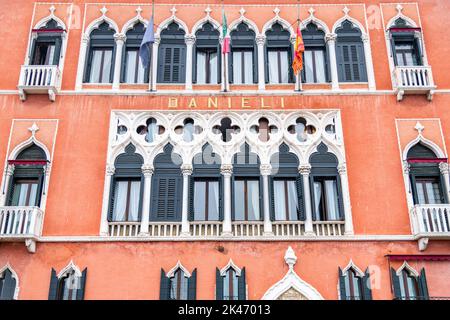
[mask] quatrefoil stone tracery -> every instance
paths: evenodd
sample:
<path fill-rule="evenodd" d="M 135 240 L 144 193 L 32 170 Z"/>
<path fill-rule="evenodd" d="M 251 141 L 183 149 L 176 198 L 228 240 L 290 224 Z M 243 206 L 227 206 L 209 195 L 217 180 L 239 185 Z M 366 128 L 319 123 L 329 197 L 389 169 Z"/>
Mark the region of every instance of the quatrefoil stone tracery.
<path fill-rule="evenodd" d="M 137 127 L 136 132 L 140 135 L 145 136 L 145 138 L 144 138 L 146 142 L 151 143 L 155 142 L 160 135 L 164 134 L 165 130 L 165 127 L 159 124 L 158 120 L 152 117 L 151 117 L 146 120 L 146 124 L 145 125 L 141 125 Z"/>
<path fill-rule="evenodd" d="M 271 123 L 268 118 L 264 117 L 262 117 L 258 119 L 258 124 L 252 125 L 250 128 L 250 132 L 251 132 L 258 135 L 258 139 L 263 142 L 267 142 L 271 139 L 271 134 L 274 134 L 278 132 L 278 127 L 275 125 L 271 124 Z"/>
<path fill-rule="evenodd" d="M 203 128 L 201 126 L 197 125 L 195 120 L 191 118 L 185 118 L 183 121 L 182 125 L 179 125 L 174 128 L 174 132 L 179 135 L 184 142 L 191 142 L 195 139 L 195 135 L 201 134 L 203 132 Z"/>
<path fill-rule="evenodd" d="M 240 133 L 241 131 L 240 127 L 237 125 L 233 125 L 232 121 L 229 117 L 225 117 L 220 120 L 220 125 L 217 125 L 213 126 L 212 130 L 214 134 L 220 135 L 220 139 L 224 142 L 229 142 L 233 139 L 233 135 Z"/>

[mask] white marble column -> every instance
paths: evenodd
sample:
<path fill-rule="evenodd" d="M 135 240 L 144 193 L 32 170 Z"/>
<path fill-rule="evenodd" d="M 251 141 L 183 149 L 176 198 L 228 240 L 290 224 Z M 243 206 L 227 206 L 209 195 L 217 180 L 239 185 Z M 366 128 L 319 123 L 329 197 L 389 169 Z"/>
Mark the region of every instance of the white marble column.
<path fill-rule="evenodd" d="M 7 201 L 6 196 L 7 198 L 8 193 L 8 189 L 10 185 L 11 177 L 13 176 L 14 172 L 14 165 L 7 164 L 6 170 L 5 171 L 3 188 L 1 196 L 0 203 L 1 206 L 5 206 Z"/>
<path fill-rule="evenodd" d="M 221 173 L 223 177 L 224 190 L 223 203 L 224 209 L 223 207 L 224 215 L 222 229 L 222 236 L 232 236 L 232 218 L 231 203 L 232 199 L 231 192 L 231 183 L 232 169 L 233 169 L 232 165 L 221 165 Z"/>
<path fill-rule="evenodd" d="M 183 182 L 182 205 L 182 217 L 181 236 L 188 236 L 190 235 L 189 212 L 189 179 L 192 174 L 193 170 L 192 165 L 188 164 L 184 164 L 181 168 L 182 173 L 183 177 Z"/>
<path fill-rule="evenodd" d="M 155 36 L 155 41 L 152 46 L 151 69 L 151 75 L 148 76 L 152 78 L 151 82 L 149 79 L 149 90 L 152 91 L 156 91 L 157 89 L 156 82 L 157 84 L 158 64 L 158 54 L 159 50 L 160 38 L 156 38 Z"/>
<path fill-rule="evenodd" d="M 293 76 L 295 77 L 294 82 L 295 80 L 295 86 L 294 90 L 297 91 L 301 91 L 302 89 L 302 81 L 301 76 L 302 72 L 300 71 L 297 75 Z M 295 52 L 295 49 L 296 37 L 291 37 L 292 51 L 293 52 Z M 290 66 L 291 68 L 293 67 L 291 66 Z M 294 57 L 293 58 L 294 60 Z"/>
<path fill-rule="evenodd" d="M 84 78 L 84 73 L 86 60 L 87 50 L 89 42 L 89 35 L 85 34 L 83 34 L 80 47 L 79 57 L 77 71 L 75 89 L 77 91 L 81 90 Z"/>
<path fill-rule="evenodd" d="M 110 196 L 111 185 L 112 177 L 115 173 L 115 169 L 114 166 L 108 165 L 106 167 L 106 172 L 104 185 L 102 209 L 101 220 L 100 231 L 100 235 L 103 236 L 108 236 L 109 232 L 108 218 L 108 214 L 110 201 L 109 202 Z"/>
<path fill-rule="evenodd" d="M 345 225 L 344 226 L 344 235 L 352 235 L 354 234 L 353 227 L 351 210 L 351 206 L 349 196 L 349 187 L 347 173 L 346 165 L 344 164 L 338 167 L 339 176 L 340 176 L 342 196 L 343 200 L 344 210 Z"/>
<path fill-rule="evenodd" d="M 272 226 L 272 222 L 270 216 L 270 202 L 269 181 L 269 177 L 271 173 L 272 169 L 271 165 L 269 164 L 263 164 L 260 168 L 260 172 L 262 177 L 263 183 L 263 201 L 264 223 L 264 235 L 267 236 L 273 236 Z"/>
<path fill-rule="evenodd" d="M 302 176 L 303 188 L 304 195 L 305 213 L 305 236 L 314 236 L 313 226 L 312 219 L 312 210 L 311 193 L 310 188 L 309 177 L 311 170 L 311 165 L 303 165 L 299 167 L 299 172 Z"/>
<path fill-rule="evenodd" d="M 196 39 L 195 36 L 191 35 L 186 35 L 185 37 L 186 49 L 186 75 L 185 86 L 185 90 L 190 91 L 192 91 L 193 87 L 192 83 L 193 73 L 193 47 L 195 43 Z"/>
<path fill-rule="evenodd" d="M 369 91 L 370 90 L 372 91 L 376 90 L 376 86 L 375 79 L 373 63 L 371 51 L 371 48 L 369 36 L 366 34 L 361 35 L 362 42 L 363 40 L 365 58 L 367 74 Z"/>
<path fill-rule="evenodd" d="M 258 50 L 258 90 L 263 91 L 265 90 L 265 66 L 268 61 L 265 61 L 265 56 L 264 51 L 266 40 L 266 36 L 264 35 L 258 35 L 256 38 L 256 42 Z"/>
<path fill-rule="evenodd" d="M 439 165 L 439 168 L 444 180 L 446 190 L 445 190 L 447 197 L 447 201 L 450 201 L 450 190 L 449 171 L 449 164 L 445 162 L 441 162 Z"/>
<path fill-rule="evenodd" d="M 116 90 L 120 89 L 120 80 L 122 64 L 122 55 L 123 49 L 126 39 L 126 38 L 125 34 L 121 33 L 116 33 L 114 36 L 115 44 L 116 46 L 114 62 L 114 66 L 113 83 L 112 88 Z"/>
<path fill-rule="evenodd" d="M 149 234 L 150 207 L 151 203 L 151 185 L 152 177 L 154 170 L 153 166 L 149 165 L 142 165 L 142 172 L 144 176 L 144 185 L 142 209 L 141 217 L 140 236 L 148 236 Z"/>
<path fill-rule="evenodd" d="M 332 86 L 332 90 L 339 90 L 339 82 L 337 65 L 336 48 L 336 43 L 337 35 L 334 33 L 327 33 L 325 39 L 326 37 L 326 41 L 329 55 L 330 65 L 330 70 Z"/>

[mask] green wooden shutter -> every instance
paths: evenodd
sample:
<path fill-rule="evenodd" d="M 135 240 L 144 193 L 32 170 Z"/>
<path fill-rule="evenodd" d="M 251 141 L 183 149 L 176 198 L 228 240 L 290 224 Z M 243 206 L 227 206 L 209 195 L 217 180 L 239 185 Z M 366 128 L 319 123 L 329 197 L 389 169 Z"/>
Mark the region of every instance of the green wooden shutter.
<path fill-rule="evenodd" d="M 274 186 L 274 180 L 272 176 L 270 176 L 269 179 L 269 188 L 270 206 L 270 217 L 271 221 L 275 221 L 276 220 L 275 213 L 275 205 Z"/>
<path fill-rule="evenodd" d="M 82 275 L 79 281 L 80 281 L 80 286 L 77 291 L 76 298 L 78 300 L 84 300 L 85 288 L 87 273 L 87 268 L 86 268 L 82 271 Z"/>
<path fill-rule="evenodd" d="M 10 180 L 8 189 L 7 204 L 9 206 L 14 206 L 18 204 L 16 203 L 14 203 L 14 195 L 15 185 L 15 181 L 14 177 L 11 177 Z"/>
<path fill-rule="evenodd" d="M 216 270 L 216 300 L 223 300 L 223 278 L 220 274 L 220 271 L 217 267 Z"/>
<path fill-rule="evenodd" d="M 398 277 L 396 273 L 396 272 L 392 267 L 391 270 L 391 274 L 392 284 L 394 292 L 394 297 L 399 300 L 403 299 L 401 292 L 399 275 Z"/>
<path fill-rule="evenodd" d="M 52 268 L 51 272 L 50 283 L 49 293 L 48 300 L 56 300 L 58 299 L 57 294 L 59 281 L 56 274 L 56 271 Z"/>
<path fill-rule="evenodd" d="M 255 41 L 253 48 L 253 83 L 256 84 L 258 83 L 258 61 L 257 46 Z M 263 61 L 262 63 L 264 63 Z"/>
<path fill-rule="evenodd" d="M 169 300 L 170 298 L 170 289 L 171 283 L 169 278 L 167 277 L 165 272 L 164 269 L 161 269 L 160 291 L 160 300 Z"/>
<path fill-rule="evenodd" d="M 188 278 L 188 300 L 196 300 L 196 283 L 197 273 L 197 269 L 194 269 L 194 270 L 192 273 L 190 278 Z"/>
<path fill-rule="evenodd" d="M 340 219 L 344 220 L 345 218 L 344 206 L 343 201 L 343 194 L 342 189 L 341 180 L 339 176 L 336 176 L 336 183 L 338 198 L 339 217 Z"/>
<path fill-rule="evenodd" d="M 197 83 L 197 67 L 198 69 L 197 62 L 197 46 L 198 45 L 194 44 L 192 50 L 193 50 L 192 57 L 192 66 L 193 64 L 192 71 L 192 83 L 195 84 Z"/>
<path fill-rule="evenodd" d="M 369 269 L 367 268 L 363 277 L 362 278 L 362 287 L 363 293 L 362 291 L 363 300 L 372 300 L 372 294 L 370 282 L 370 276 Z"/>
<path fill-rule="evenodd" d="M 241 269 L 241 274 L 238 278 L 238 300 L 245 300 L 247 299 L 246 294 L 246 276 L 245 267 Z"/>
<path fill-rule="evenodd" d="M 3 284 L 0 288 L 0 300 L 13 300 L 16 288 L 16 281 L 12 276 L 12 272 L 8 269 L 7 268 L 4 272 Z"/>
<path fill-rule="evenodd" d="M 112 222 L 113 220 L 113 216 L 115 201 L 115 196 L 116 180 L 113 176 L 111 179 L 110 192 L 110 197 L 108 213 L 108 222 Z"/>
<path fill-rule="evenodd" d="M 391 52 L 394 63 L 397 67 L 398 63 L 397 57 L 396 55 L 395 38 L 391 33 L 390 38 Z"/>
<path fill-rule="evenodd" d="M 265 66 L 265 82 L 267 85 L 270 81 L 269 74 L 269 65 L 270 63 L 268 55 L 269 51 L 267 45 L 267 43 L 264 47 Z"/>
<path fill-rule="evenodd" d="M 180 176 L 171 175 L 155 176 L 152 185 L 152 219 L 159 221 L 176 221 L 180 220 L 181 201 L 182 181 Z"/>
<path fill-rule="evenodd" d="M 420 299 L 427 300 L 429 300 L 429 296 L 426 278 L 425 270 L 423 267 L 418 278 L 419 291 Z"/>
<path fill-rule="evenodd" d="M 345 276 L 343 273 L 341 268 L 340 267 L 338 268 L 339 284 L 340 296 L 340 300 L 347 300 L 347 293 L 345 287 Z"/>
<path fill-rule="evenodd" d="M 55 49 L 53 61 L 53 65 L 59 65 L 59 62 L 61 54 L 62 45 L 62 41 L 61 37 L 57 36 L 59 37 L 55 37 Z"/>
<path fill-rule="evenodd" d="M 193 177 L 191 175 L 189 178 L 189 219 L 190 221 L 194 221 L 195 220 L 194 209 L 194 205 L 195 189 L 194 191 L 195 186 L 195 182 Z"/>
<path fill-rule="evenodd" d="M 219 216 L 219 220 L 222 221 L 223 221 L 224 217 L 224 199 L 223 195 L 224 191 L 224 180 L 222 175 L 220 175 L 219 178 Z"/>
<path fill-rule="evenodd" d="M 299 174 L 296 179 L 296 183 L 298 202 L 298 208 L 299 212 L 298 214 L 299 220 L 303 221 L 306 219 L 304 199 L 303 182 L 303 177 Z"/>

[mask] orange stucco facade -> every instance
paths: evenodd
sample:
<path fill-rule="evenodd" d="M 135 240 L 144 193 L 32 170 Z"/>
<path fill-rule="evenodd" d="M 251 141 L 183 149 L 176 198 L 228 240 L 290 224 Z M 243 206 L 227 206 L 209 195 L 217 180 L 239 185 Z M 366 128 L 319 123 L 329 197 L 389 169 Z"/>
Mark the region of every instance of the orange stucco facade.
<path fill-rule="evenodd" d="M 450 297 L 450 262 L 444 258 L 436 261 L 420 259 L 422 255 L 450 255 L 450 231 L 436 238 L 430 237 L 425 249 L 419 250 L 418 238 L 412 230 L 407 184 L 404 173 L 404 151 L 419 135 L 443 152 L 438 158 L 446 158 L 450 140 L 450 67 L 447 48 L 450 2 L 445 0 L 403 0 L 401 13 L 421 28 L 427 64 L 431 69 L 435 87 L 430 101 L 425 94 L 405 95 L 400 102 L 392 78 L 389 43 L 386 39 L 387 23 L 399 13 L 396 2 L 384 0 L 329 0 L 301 1 L 300 18 L 306 21 L 310 15 L 309 9 L 314 8 L 314 14 L 332 33 L 334 24 L 345 16 L 344 8 L 349 9 L 348 16 L 359 23 L 369 37 L 372 60 L 374 88 L 370 88 L 369 82 L 341 84 L 339 90 L 333 90 L 330 84 L 303 84 L 301 92 L 294 92 L 294 84 L 267 85 L 262 92 L 257 85 L 230 85 L 230 92 L 220 92 L 220 85 L 193 85 L 193 90 L 185 90 L 185 85 L 157 85 L 157 92 L 147 92 L 148 84 L 140 85 L 119 84 L 119 89 L 112 89 L 113 84 L 77 84 L 82 37 L 89 25 L 102 16 L 100 9 L 107 7 L 106 17 L 117 25 L 120 33 L 125 24 L 136 16 L 136 8 L 140 6 L 144 20 L 151 15 L 150 1 L 97 1 L 59 0 L 51 12 L 66 24 L 66 47 L 62 56 L 61 83 L 53 103 L 47 94 L 27 94 L 25 102 L 20 100 L 18 89 L 20 70 L 26 58 L 33 27 L 50 14 L 51 3 L 18 0 L 1 2 L 2 42 L 0 69 L 0 164 L 4 164 L 3 175 L 12 156 L 31 135 L 29 128 L 35 124 L 39 129 L 32 134 L 48 151 L 51 164 L 41 230 L 33 253 L 28 252 L 23 239 L 0 239 L 0 269 L 8 263 L 18 276 L 19 288 L 18 299 L 48 299 L 51 268 L 59 272 L 72 261 L 81 269 L 88 268 L 84 299 L 159 299 L 161 267 L 167 272 L 180 261 L 187 270 L 197 269 L 197 299 L 215 299 L 215 267 L 222 269 L 231 258 L 235 264 L 246 269 L 248 300 L 261 299 L 270 288 L 284 277 L 289 268 L 282 257 L 290 245 L 298 258 L 294 269 L 298 276 L 317 290 L 324 299 L 339 299 L 338 267 L 345 268 L 351 261 L 362 270 L 370 269 L 373 299 L 394 299 L 389 268 L 399 269 L 404 261 L 390 261 L 386 255 L 411 255 L 406 261 L 416 271 L 426 268 L 429 297 Z M 113 110 L 132 112 L 163 110 L 169 113 L 207 111 L 211 113 L 239 111 L 249 114 L 270 111 L 281 113 L 302 111 L 339 110 L 342 129 L 353 231 L 351 235 L 316 239 L 312 237 L 256 239 L 188 239 L 116 238 L 100 235 L 104 199 L 105 167 L 108 163 L 111 117 Z M 245 18 L 253 22 L 261 33 L 265 24 L 274 17 L 274 9 L 278 8 L 280 17 L 293 24 L 297 14 L 296 1 L 225 0 L 225 10 L 229 24 L 242 17 L 241 8 L 245 9 Z M 221 1 L 186 1 L 156 1 L 155 29 L 172 15 L 171 8 L 176 7 L 176 18 L 184 22 L 190 35 L 196 23 L 205 17 L 205 9 L 209 4 L 211 17 L 221 23 Z M 3 176 L 2 189 L 7 189 Z"/>

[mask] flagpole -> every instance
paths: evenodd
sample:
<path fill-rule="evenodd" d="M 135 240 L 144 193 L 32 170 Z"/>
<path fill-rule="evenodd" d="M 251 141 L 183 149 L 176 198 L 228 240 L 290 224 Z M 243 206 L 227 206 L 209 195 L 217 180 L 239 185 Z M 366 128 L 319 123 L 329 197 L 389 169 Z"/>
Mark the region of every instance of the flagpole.
<path fill-rule="evenodd" d="M 156 91 L 152 89 L 154 85 L 153 82 L 153 71 L 154 73 L 153 66 L 153 45 L 154 45 L 153 43 L 151 47 L 149 43 L 147 45 L 150 53 L 150 57 L 148 65 L 149 71 L 149 80 L 150 86 L 149 91 L 151 92 Z M 151 19 L 153 19 L 153 24 L 154 22 L 154 0 L 152 2 L 152 14 Z"/>
<path fill-rule="evenodd" d="M 297 31 L 299 27 L 300 29 L 300 0 L 297 0 Z M 298 75 L 296 77 L 297 87 L 297 92 L 301 92 L 301 71 L 299 71 Z"/>
<path fill-rule="evenodd" d="M 223 49 L 223 47 L 222 46 L 223 57 L 224 65 L 223 63 L 224 79 L 224 92 L 227 92 L 227 81 L 228 83 L 227 76 L 227 67 L 228 63 L 227 59 L 227 55 Z M 222 20 L 224 19 L 225 15 L 224 4 L 224 0 L 222 0 Z M 223 44 L 221 45 L 228 45 L 224 42 L 226 41 L 225 39 L 227 35 L 225 33 L 223 40 Z M 222 25 L 224 22 L 225 21 L 222 21 Z"/>

